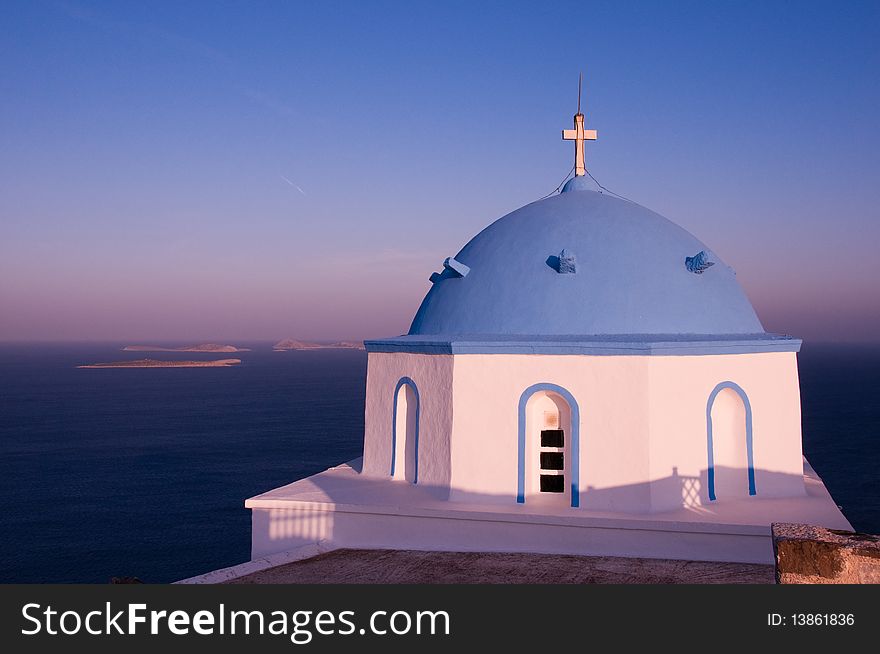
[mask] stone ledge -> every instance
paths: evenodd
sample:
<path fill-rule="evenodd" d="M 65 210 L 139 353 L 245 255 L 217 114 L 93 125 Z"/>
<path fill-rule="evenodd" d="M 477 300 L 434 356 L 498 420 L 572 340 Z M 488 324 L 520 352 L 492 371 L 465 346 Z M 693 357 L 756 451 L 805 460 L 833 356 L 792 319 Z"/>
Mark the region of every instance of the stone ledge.
<path fill-rule="evenodd" d="M 781 584 L 871 584 L 880 583 L 880 536 L 830 529 L 809 525 L 786 523 L 772 523 L 773 546 L 776 563 L 776 581 Z"/>
<path fill-rule="evenodd" d="M 294 562 L 315 557 L 333 551 L 337 547 L 323 540 L 304 545 L 298 548 L 281 552 L 267 556 L 257 558 L 247 562 L 177 581 L 172 583 L 188 585 L 227 583 L 238 578 L 250 576 Z M 111 583 L 129 583 L 112 581 Z"/>

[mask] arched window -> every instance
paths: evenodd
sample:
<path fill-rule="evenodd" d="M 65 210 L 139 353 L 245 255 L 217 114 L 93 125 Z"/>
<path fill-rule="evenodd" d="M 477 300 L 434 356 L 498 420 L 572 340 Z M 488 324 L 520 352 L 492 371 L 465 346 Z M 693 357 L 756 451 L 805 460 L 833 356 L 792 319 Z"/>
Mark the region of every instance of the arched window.
<path fill-rule="evenodd" d="M 394 478 L 404 479 L 416 484 L 418 480 L 418 447 L 420 402 L 418 390 L 414 381 L 408 377 L 400 378 L 395 388 L 393 404 L 392 431 L 392 455 L 390 475 Z"/>
<path fill-rule="evenodd" d="M 708 498 L 714 502 L 718 497 L 727 498 L 745 497 L 756 494 L 755 476 L 752 443 L 752 413 L 749 400 L 744 390 L 734 382 L 726 381 L 718 384 L 710 394 L 707 404 Z"/>
<path fill-rule="evenodd" d="M 517 493 L 517 502 L 525 503 L 527 498 L 544 503 L 553 503 L 575 507 L 579 506 L 579 408 L 573 397 L 566 389 L 553 384 L 543 383 L 531 386 L 520 396 L 519 407 Z"/>

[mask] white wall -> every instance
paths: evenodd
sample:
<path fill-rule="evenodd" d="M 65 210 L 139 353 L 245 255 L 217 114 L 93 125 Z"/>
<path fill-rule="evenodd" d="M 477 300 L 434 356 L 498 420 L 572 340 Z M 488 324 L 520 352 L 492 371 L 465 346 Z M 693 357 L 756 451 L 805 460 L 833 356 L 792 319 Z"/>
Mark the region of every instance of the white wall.
<path fill-rule="evenodd" d="M 370 353 L 368 367 L 364 474 L 387 477 L 390 471 L 393 394 L 398 380 L 406 375 L 416 382 L 420 394 L 419 456 L 419 484 L 450 489 L 450 500 L 508 503 L 516 501 L 518 453 L 518 402 L 525 388 L 547 382 L 564 388 L 573 395 L 579 406 L 580 473 L 580 507 L 640 513 L 708 504 L 707 400 L 718 383 L 728 381 L 738 384 L 749 397 L 753 419 L 753 451 L 758 498 L 803 495 L 799 389 L 795 353 L 680 356 L 486 355 L 434 355 Z M 747 479 L 743 437 L 744 410 L 733 391 L 723 391 L 716 401 L 716 472 L 718 501 L 755 500 L 742 491 L 737 498 L 721 491 L 723 478 Z"/>
<path fill-rule="evenodd" d="M 638 486 L 648 475 L 647 430 L 647 366 L 649 357 L 625 356 L 485 355 L 455 355 L 454 398 L 456 404 L 453 422 L 452 462 L 452 499 L 509 502 L 515 501 L 517 482 L 518 401 L 525 389 L 537 383 L 551 383 L 567 389 L 578 402 L 580 413 L 580 470 L 581 506 L 622 510 L 648 510 L 648 488 Z M 613 496 L 593 500 L 585 491 L 588 485 L 598 488 L 629 485 Z"/>
<path fill-rule="evenodd" d="M 311 531 L 317 536 L 307 537 L 294 531 L 302 522 L 296 511 L 253 509 L 252 559 L 296 550 L 310 544 L 320 543 L 321 548 L 409 549 L 427 551 L 526 552 L 582 555 L 738 562 L 768 564 L 774 561 L 769 527 L 757 527 L 749 525 L 711 525 L 668 523 L 648 519 L 625 527 L 622 520 L 593 524 L 588 520 L 568 523 L 531 521 L 489 514 L 477 514 L 466 519 L 439 512 L 427 516 L 405 515 L 378 511 L 363 513 L 330 509 L 319 523 L 330 525 L 331 536 L 326 538 L 321 530 Z M 278 535 L 273 539 L 266 536 L 273 527 Z M 289 521 L 291 529 L 283 528 Z"/>
<path fill-rule="evenodd" d="M 310 545 L 322 548 L 409 549 L 427 551 L 527 552 L 603 556 L 632 557 L 739 562 L 768 564 L 774 561 L 769 526 L 667 523 L 648 519 L 629 524 L 623 520 L 534 521 L 504 514 L 479 513 L 463 518 L 453 512 L 434 511 L 427 515 L 411 515 L 379 510 L 360 512 L 326 509 L 322 516 L 306 509 L 267 509 L 253 508 L 252 560 L 288 551 L 296 557 L 297 550 Z"/>
<path fill-rule="evenodd" d="M 757 498 L 804 495 L 800 401 L 796 354 L 783 352 L 727 355 L 680 357 L 653 357 L 650 363 L 651 417 L 650 479 L 667 481 L 674 472 L 680 477 L 698 480 L 699 491 L 697 504 L 708 504 L 706 482 L 707 458 L 706 407 L 709 396 L 719 382 L 730 381 L 742 388 L 750 402 L 753 420 L 753 451 Z M 740 418 L 736 392 L 724 390 L 717 396 L 713 419 L 714 440 L 721 459 L 715 462 L 716 467 L 744 460 L 744 443 L 725 442 L 738 427 L 736 423 Z M 652 490 L 652 505 L 656 511 L 675 505 L 675 498 L 658 482 Z M 716 470 L 716 476 L 745 477 L 740 464 L 739 470 Z M 736 500 L 717 489 L 718 502 Z"/>
<path fill-rule="evenodd" d="M 369 476 L 387 477 L 390 473 L 394 391 L 402 377 L 410 377 L 417 386 L 420 404 L 418 482 L 423 485 L 448 489 L 450 474 L 449 436 L 451 432 L 453 411 L 452 394 L 452 379 L 453 357 L 449 355 L 433 355 L 398 353 L 368 353 L 363 473 Z M 398 436 L 398 447 L 403 450 L 405 437 L 401 432 Z M 404 472 L 398 463 L 396 472 Z"/>

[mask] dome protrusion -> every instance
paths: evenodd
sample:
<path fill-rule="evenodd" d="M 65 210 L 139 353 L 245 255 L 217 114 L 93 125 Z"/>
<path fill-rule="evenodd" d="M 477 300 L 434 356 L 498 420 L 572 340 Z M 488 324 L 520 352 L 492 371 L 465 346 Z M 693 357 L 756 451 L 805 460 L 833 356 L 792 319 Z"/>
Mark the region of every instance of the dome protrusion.
<path fill-rule="evenodd" d="M 443 265 L 445 269 L 450 271 L 454 277 L 465 277 L 470 271 L 470 267 L 458 261 L 453 257 L 449 257 L 444 260 Z"/>
<path fill-rule="evenodd" d="M 695 255 L 687 257 L 685 259 L 685 266 L 688 271 L 697 274 L 701 274 L 711 266 L 715 265 L 715 262 L 710 260 L 709 255 L 705 250 L 702 250 Z"/>
<path fill-rule="evenodd" d="M 436 283 L 442 279 L 455 278 L 464 278 L 470 271 L 470 267 L 458 261 L 453 257 L 448 257 L 443 262 L 443 272 L 433 272 L 429 278 L 432 284 Z"/>
<path fill-rule="evenodd" d="M 547 259 L 546 263 L 558 273 L 563 274 L 573 274 L 577 272 L 576 265 L 576 257 L 572 252 L 564 248 L 559 255 L 552 255 Z"/>

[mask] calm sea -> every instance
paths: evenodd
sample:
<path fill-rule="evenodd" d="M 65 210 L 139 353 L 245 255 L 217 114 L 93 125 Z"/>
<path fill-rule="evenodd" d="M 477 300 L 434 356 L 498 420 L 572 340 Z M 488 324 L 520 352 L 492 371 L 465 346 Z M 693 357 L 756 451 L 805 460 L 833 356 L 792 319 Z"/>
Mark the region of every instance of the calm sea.
<path fill-rule="evenodd" d="M 0 496 L 4 503 L 0 522 L 0 582 L 106 582 L 113 576 L 136 576 L 147 582 L 167 582 L 248 560 L 250 517 L 242 502 L 248 497 L 361 455 L 366 354 L 358 351 L 272 352 L 268 343 L 253 343 L 254 351 L 233 355 L 243 360 L 241 366 L 223 369 L 75 369 L 78 364 L 145 357 L 193 359 L 218 357 L 192 353 L 151 355 L 119 352 L 120 345 L 0 345 Z M 806 346 L 800 356 L 805 452 L 856 529 L 880 533 L 880 492 L 876 470 L 880 448 L 880 346 Z"/>

